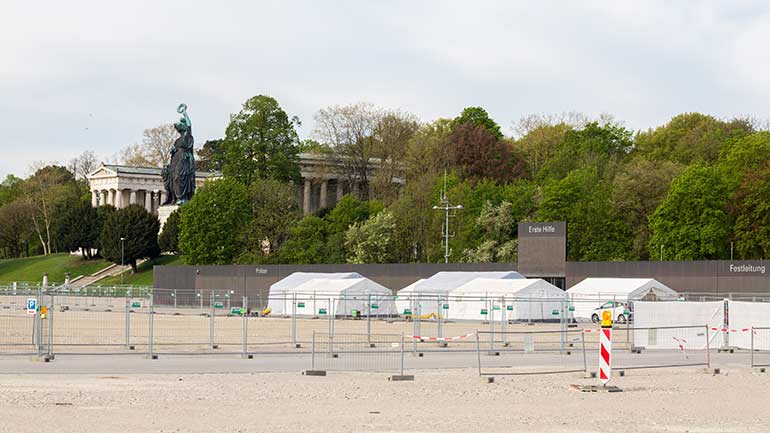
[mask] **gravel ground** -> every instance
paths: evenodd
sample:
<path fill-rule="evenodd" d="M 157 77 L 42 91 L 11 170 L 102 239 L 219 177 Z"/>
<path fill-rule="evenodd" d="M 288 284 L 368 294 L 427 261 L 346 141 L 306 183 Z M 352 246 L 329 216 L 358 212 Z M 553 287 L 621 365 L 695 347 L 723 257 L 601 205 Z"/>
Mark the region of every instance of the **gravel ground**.
<path fill-rule="evenodd" d="M 494 384 L 483 383 L 473 369 L 417 371 L 415 382 L 389 382 L 385 373 L 331 373 L 326 377 L 305 377 L 298 373 L 164 374 L 99 375 L 93 374 L 12 374 L 0 376 L 0 432 L 218 432 L 476 432 L 699 432 L 767 432 L 770 421 L 765 396 L 770 385 L 770 376 L 737 369 L 720 375 L 709 375 L 690 368 L 673 370 L 635 371 L 610 383 L 623 388 L 623 393 L 581 393 L 570 388 L 569 384 L 594 384 L 598 382 L 573 374 L 542 376 L 497 377 Z"/>

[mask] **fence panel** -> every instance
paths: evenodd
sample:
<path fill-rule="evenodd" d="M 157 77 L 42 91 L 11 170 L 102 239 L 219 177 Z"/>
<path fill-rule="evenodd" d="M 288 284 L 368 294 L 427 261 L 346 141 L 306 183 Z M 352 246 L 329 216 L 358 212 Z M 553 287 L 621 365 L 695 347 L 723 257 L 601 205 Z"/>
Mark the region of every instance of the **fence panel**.
<path fill-rule="evenodd" d="M 750 340 L 751 362 L 751 367 L 770 367 L 770 327 L 753 327 L 750 331 L 749 336 Z"/>
<path fill-rule="evenodd" d="M 589 359 L 595 359 L 597 354 L 589 355 L 589 343 L 586 342 L 584 330 L 573 330 L 533 331 L 510 331 L 493 333 L 488 331 L 478 331 L 475 340 L 479 375 L 521 375 L 587 372 Z"/>
<path fill-rule="evenodd" d="M 31 314 L 27 312 L 27 303 L 28 299 L 34 299 L 36 304 L 40 302 L 37 293 L 32 290 L 4 290 L 0 291 L 0 354 L 35 354 L 38 349 L 37 313 Z"/>
<path fill-rule="evenodd" d="M 404 350 L 405 339 L 403 335 L 389 334 L 362 334 L 340 333 L 331 334 L 325 333 L 315 333 L 312 338 L 311 347 L 312 351 L 311 360 L 311 370 L 343 371 L 403 372 Z"/>
<path fill-rule="evenodd" d="M 634 345 L 645 348 L 639 354 L 612 351 L 618 355 L 614 357 L 613 368 L 618 369 L 639 369 L 696 366 L 710 366 L 710 341 L 714 341 L 714 334 L 718 331 L 711 331 L 707 325 L 700 326 L 666 327 L 634 327 L 633 332 Z"/>

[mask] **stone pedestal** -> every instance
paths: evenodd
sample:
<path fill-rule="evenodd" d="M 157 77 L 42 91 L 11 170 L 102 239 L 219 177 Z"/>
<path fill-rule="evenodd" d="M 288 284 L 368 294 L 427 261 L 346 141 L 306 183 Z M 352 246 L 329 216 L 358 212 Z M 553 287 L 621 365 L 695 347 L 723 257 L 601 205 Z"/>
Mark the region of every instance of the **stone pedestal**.
<path fill-rule="evenodd" d="M 158 208 L 158 216 L 160 223 L 160 231 L 162 232 L 163 227 L 166 221 L 170 215 L 172 213 L 180 207 L 177 205 L 165 205 Z"/>

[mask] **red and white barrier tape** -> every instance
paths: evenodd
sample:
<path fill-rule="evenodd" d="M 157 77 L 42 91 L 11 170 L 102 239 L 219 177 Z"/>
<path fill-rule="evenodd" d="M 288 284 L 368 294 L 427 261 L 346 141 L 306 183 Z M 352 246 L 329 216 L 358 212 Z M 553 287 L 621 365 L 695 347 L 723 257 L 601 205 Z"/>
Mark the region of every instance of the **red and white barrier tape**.
<path fill-rule="evenodd" d="M 405 336 L 406 338 L 410 338 L 423 341 L 453 341 L 462 339 L 470 337 L 476 334 L 474 333 L 470 333 L 468 334 L 451 337 L 434 337 L 412 336 Z"/>
<path fill-rule="evenodd" d="M 741 328 L 740 330 L 725 328 L 721 328 L 711 327 L 710 330 L 715 331 L 719 331 L 723 332 L 732 333 L 748 332 L 752 329 L 750 328 Z"/>

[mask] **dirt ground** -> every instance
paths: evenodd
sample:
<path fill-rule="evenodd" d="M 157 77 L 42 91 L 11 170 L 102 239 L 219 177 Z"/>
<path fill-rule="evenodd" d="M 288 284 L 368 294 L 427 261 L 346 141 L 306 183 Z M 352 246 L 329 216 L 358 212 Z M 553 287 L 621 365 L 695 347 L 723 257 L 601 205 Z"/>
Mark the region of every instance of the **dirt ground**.
<path fill-rule="evenodd" d="M 29 374 L 0 376 L 0 432 L 218 432 L 498 432 L 526 431 L 531 432 L 767 432 L 770 421 L 765 398 L 770 385 L 770 375 L 758 375 L 742 369 L 715 375 L 705 374 L 694 369 L 635 371 L 611 382 L 625 390 L 621 393 L 579 393 L 568 385 L 597 383 L 574 374 L 544 376 L 496 377 L 495 384 L 484 383 L 472 369 L 417 371 L 415 382 L 389 382 L 383 373 L 331 373 L 326 377 L 307 377 L 297 373 L 85 375 Z"/>

